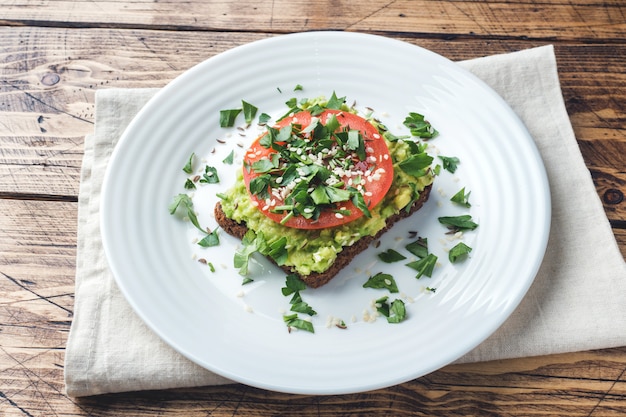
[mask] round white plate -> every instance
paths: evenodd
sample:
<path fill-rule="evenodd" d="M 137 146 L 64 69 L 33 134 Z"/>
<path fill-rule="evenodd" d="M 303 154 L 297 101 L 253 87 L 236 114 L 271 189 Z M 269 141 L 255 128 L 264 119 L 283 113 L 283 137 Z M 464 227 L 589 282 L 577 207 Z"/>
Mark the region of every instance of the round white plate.
<path fill-rule="evenodd" d="M 164 88 L 139 112 L 117 145 L 105 177 L 101 208 L 102 234 L 109 264 L 122 292 L 140 317 L 168 344 L 194 362 L 225 377 L 257 387 L 293 393 L 334 394 L 365 391 L 401 383 L 434 371 L 467 353 L 494 332 L 514 310 L 530 286 L 541 263 L 549 232 L 550 210 L 548 184 L 540 156 L 527 130 L 504 101 L 480 80 L 447 59 L 416 46 L 383 37 L 355 33 L 315 32 L 274 37 L 235 48 L 193 67 Z M 315 334 L 301 331 L 288 332 L 282 317 L 289 308 L 289 298 L 280 294 L 286 275 L 259 257 L 252 267 L 253 283 L 246 285 L 231 263 L 239 242 L 222 232 L 220 246 L 204 249 L 193 242 L 202 235 L 190 223 L 168 213 L 168 205 L 189 177 L 181 170 L 192 152 L 206 160 L 196 160 L 196 173 L 206 164 L 217 167 L 221 183 L 202 186 L 192 195 L 201 226 L 216 227 L 212 213 L 217 194 L 230 186 L 246 145 L 258 132 L 256 125 L 244 131 L 219 128 L 219 110 L 240 107 L 242 99 L 275 117 L 283 114 L 287 99 L 332 95 L 333 90 L 364 111 L 369 106 L 394 134 L 406 134 L 402 122 L 410 110 L 424 114 L 441 133 L 432 142 L 431 153 L 458 157 L 461 162 L 455 175 L 443 170 L 425 207 L 387 232 L 379 245 L 361 254 L 326 287 L 302 291 L 302 296 L 319 314 L 313 318 Z M 367 277 L 381 271 L 394 275 L 402 293 L 389 298 L 404 298 L 409 318 L 400 324 L 389 324 L 382 317 L 371 323 L 363 319 L 374 312 L 370 301 L 389 294 L 385 291 L 361 288 Z M 392 247 L 404 253 L 411 230 L 428 239 L 430 250 L 440 258 L 432 277 L 415 278 L 415 272 L 402 262 L 387 264 L 378 261 L 377 254 Z M 449 263 L 446 250 L 455 245 L 436 218 L 469 213 L 480 227 L 463 235 L 463 241 L 473 249 L 468 259 L 458 264 Z M 471 209 L 459 208 L 448 200 L 463 187 L 470 192 Z M 325 325 L 332 318 L 345 320 L 347 330 Z M 233 150 L 235 165 L 221 162 Z M 201 257 L 214 264 L 215 271 L 196 260 Z"/>

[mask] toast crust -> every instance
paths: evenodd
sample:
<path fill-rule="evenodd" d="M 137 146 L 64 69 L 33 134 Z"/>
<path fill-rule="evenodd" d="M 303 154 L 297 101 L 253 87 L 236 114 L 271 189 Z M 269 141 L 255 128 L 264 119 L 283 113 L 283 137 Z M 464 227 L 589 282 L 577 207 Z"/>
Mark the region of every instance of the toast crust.
<path fill-rule="evenodd" d="M 409 210 L 403 210 L 387 219 L 385 227 L 379 231 L 376 235 L 363 237 L 352 245 L 343 248 L 330 268 L 321 273 L 317 272 L 313 272 L 307 276 L 303 276 L 291 270 L 290 266 L 281 266 L 280 268 L 288 274 L 296 273 L 306 285 L 312 288 L 318 288 L 329 282 L 333 278 L 344 268 L 349 264 L 356 255 L 364 251 L 371 243 L 379 238 L 397 222 L 409 216 L 421 208 L 428 199 L 432 188 L 432 183 L 421 192 L 419 198 L 413 204 Z M 227 217 L 223 211 L 219 201 L 214 208 L 215 218 L 219 226 L 227 233 L 242 240 L 248 229 L 244 222 L 239 223 Z"/>

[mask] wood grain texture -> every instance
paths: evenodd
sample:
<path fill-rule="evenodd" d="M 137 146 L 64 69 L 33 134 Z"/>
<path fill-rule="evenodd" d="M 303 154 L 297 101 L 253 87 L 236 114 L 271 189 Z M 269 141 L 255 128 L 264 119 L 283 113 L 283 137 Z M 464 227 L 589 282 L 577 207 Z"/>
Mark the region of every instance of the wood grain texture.
<path fill-rule="evenodd" d="M 402 32 L 422 35 L 436 33 L 444 34 L 449 38 L 468 35 L 478 35 L 505 38 L 525 38 L 571 40 L 584 39 L 623 39 L 626 27 L 623 5 L 619 0 L 605 1 L 598 0 L 574 3 L 563 1 L 546 2 L 520 1 L 485 2 L 480 0 L 458 1 L 371 0 L 367 2 L 344 1 L 323 1 L 313 2 L 300 0 L 250 1 L 187 1 L 182 8 L 177 2 L 52 1 L 35 4 L 24 0 L 7 4 L 3 9 L 1 25 L 59 25 L 79 27 L 145 27 L 171 29 L 225 31 L 251 30 L 278 33 L 324 29 L 371 31 L 394 33 Z"/>
<path fill-rule="evenodd" d="M 76 247 L 77 204 L 84 139 L 94 130 L 94 91 L 105 88 L 161 87 L 198 62 L 238 45 L 288 32 L 335 29 L 378 33 L 420 45 L 456 61 L 554 43 L 564 99 L 580 148 L 616 237 L 619 248 L 626 259 L 626 4 L 619 0 L 564 1 L 413 1 L 241 1 L 51 1 L 0 0 L 0 287 L 0 416 L 280 416 L 383 416 L 532 416 L 536 415 L 607 416 L 626 415 L 626 348 L 449 366 L 411 382 L 369 393 L 335 396 L 304 396 L 275 393 L 240 385 L 132 393 L 76 399 L 64 395 L 63 372 L 64 348 L 72 318 Z"/>

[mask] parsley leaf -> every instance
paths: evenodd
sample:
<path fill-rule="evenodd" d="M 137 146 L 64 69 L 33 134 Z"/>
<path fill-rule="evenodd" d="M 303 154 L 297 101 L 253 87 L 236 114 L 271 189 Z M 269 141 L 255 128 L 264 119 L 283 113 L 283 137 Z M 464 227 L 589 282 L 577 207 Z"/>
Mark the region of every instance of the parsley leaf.
<path fill-rule="evenodd" d="M 209 247 L 218 246 L 220 242 L 219 239 L 218 233 L 216 228 L 197 243 L 202 247 Z"/>
<path fill-rule="evenodd" d="M 284 296 L 293 294 L 306 289 L 306 284 L 295 274 L 290 274 L 286 276 L 286 282 L 285 286 L 281 290 Z"/>
<path fill-rule="evenodd" d="M 205 166 L 205 171 L 202 177 L 199 181 L 202 183 L 212 184 L 219 183 L 219 176 L 218 176 L 216 168 L 208 165 Z"/>
<path fill-rule="evenodd" d="M 232 165 L 234 160 L 234 150 L 232 150 L 229 154 L 222 162 L 225 164 Z"/>
<path fill-rule="evenodd" d="M 456 170 L 460 162 L 459 158 L 455 157 L 451 157 L 443 156 L 437 156 L 442 160 L 443 164 L 443 168 L 450 172 L 450 173 L 454 173 Z"/>
<path fill-rule="evenodd" d="M 405 304 L 401 299 L 396 299 L 390 304 L 387 296 L 385 296 L 375 301 L 376 305 L 377 311 L 387 318 L 388 323 L 400 323 L 406 319 L 406 309 Z"/>
<path fill-rule="evenodd" d="M 335 92 L 333 90 L 333 92 L 325 107 L 328 109 L 342 110 L 341 109 L 346 100 L 346 97 L 337 98 L 339 97 L 337 97 Z"/>
<path fill-rule="evenodd" d="M 195 227 L 204 233 L 207 232 L 201 228 L 194 210 L 193 203 L 192 199 L 186 194 L 178 194 L 173 200 L 168 207 L 170 214 L 175 214 L 180 207 L 182 207 L 187 217 Z"/>
<path fill-rule="evenodd" d="M 405 119 L 403 123 L 410 131 L 413 136 L 422 138 L 426 139 L 433 138 L 438 135 L 438 131 L 432 127 L 432 125 L 427 121 L 425 119 L 423 115 L 411 111 Z"/>
<path fill-rule="evenodd" d="M 417 279 L 421 278 L 424 275 L 428 277 L 431 277 L 438 258 L 433 254 L 428 254 L 425 258 L 412 262 L 411 262 L 406 265 L 418 272 L 416 276 Z"/>
<path fill-rule="evenodd" d="M 297 313 L 289 315 L 283 315 L 283 319 L 286 324 L 288 328 L 294 328 L 314 333 L 313 323 L 299 318 Z"/>
<path fill-rule="evenodd" d="M 405 304 L 401 299 L 396 299 L 391 303 L 390 310 L 390 314 L 387 318 L 388 323 L 399 323 L 405 320 L 406 316 L 406 309 Z"/>
<path fill-rule="evenodd" d="M 187 179 L 184 185 L 184 188 L 189 190 L 196 189 L 196 185 L 194 183 L 191 179 Z"/>
<path fill-rule="evenodd" d="M 473 249 L 462 242 L 460 242 L 456 245 L 449 251 L 448 256 L 450 262 L 455 263 L 463 260 L 467 258 L 469 253 Z"/>
<path fill-rule="evenodd" d="M 387 289 L 392 293 L 398 293 L 399 290 L 395 281 L 392 275 L 384 273 L 378 273 L 375 275 L 370 277 L 367 282 L 363 284 L 363 288 L 383 289 Z"/>
<path fill-rule="evenodd" d="M 472 192 L 465 193 L 465 188 L 463 187 L 460 191 L 455 194 L 450 200 L 451 201 L 462 206 L 468 208 L 472 206 L 469 202 L 469 197 L 471 193 Z"/>
<path fill-rule="evenodd" d="M 265 125 L 271 118 L 271 116 L 265 113 L 263 113 L 259 116 L 258 120 L 258 124 L 261 125 Z"/>
<path fill-rule="evenodd" d="M 228 109 L 226 110 L 220 110 L 220 116 L 219 123 L 221 128 L 230 127 L 234 126 L 235 120 L 237 116 L 241 113 L 242 109 Z"/>
<path fill-rule="evenodd" d="M 449 229 L 458 231 L 473 230 L 477 228 L 479 225 L 472 221 L 472 217 L 469 215 L 463 215 L 459 216 L 447 216 L 439 217 L 438 219 L 441 224 L 448 226 Z"/>
<path fill-rule="evenodd" d="M 309 315 L 309 316 L 313 316 L 317 314 L 317 312 L 307 303 L 303 301 L 301 301 L 297 303 L 293 303 L 291 309 L 290 307 L 290 311 L 292 311 Z"/>
<path fill-rule="evenodd" d="M 378 254 L 379 259 L 384 262 L 387 263 L 391 263 L 399 261 L 406 259 L 406 256 L 405 256 L 398 252 L 393 249 L 389 249 L 386 251 Z"/>
<path fill-rule="evenodd" d="M 252 255 L 258 251 L 258 248 L 255 233 L 250 229 L 246 234 L 242 240 L 242 248 L 234 253 L 234 258 L 233 263 L 234 267 L 238 269 L 239 274 L 244 276 L 248 275 L 249 265 L 249 261 Z"/>
<path fill-rule="evenodd" d="M 193 172 L 193 162 L 195 154 L 193 153 L 192 153 L 189 158 L 187 163 L 184 165 L 183 169 L 182 169 L 185 173 L 190 174 Z"/>
<path fill-rule="evenodd" d="M 244 116 L 244 118 L 247 124 L 250 124 L 254 118 L 258 110 L 259 109 L 255 106 L 243 100 L 242 101 L 242 105 Z"/>
<path fill-rule="evenodd" d="M 411 253 L 421 258 L 425 258 L 428 254 L 428 243 L 427 238 L 418 237 L 417 240 L 406 245 L 405 248 Z"/>
<path fill-rule="evenodd" d="M 397 165 L 408 174 L 417 177 L 424 176 L 426 173 L 426 168 L 429 167 L 433 160 L 433 157 L 425 153 L 412 154 L 409 158 L 402 161 Z"/>

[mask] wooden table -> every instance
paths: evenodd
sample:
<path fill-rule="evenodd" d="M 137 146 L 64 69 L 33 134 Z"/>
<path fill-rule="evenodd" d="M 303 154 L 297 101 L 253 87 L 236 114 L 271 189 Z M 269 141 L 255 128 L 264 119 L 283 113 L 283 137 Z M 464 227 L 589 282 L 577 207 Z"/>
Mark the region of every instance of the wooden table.
<path fill-rule="evenodd" d="M 239 385 L 133 393 L 76 399 L 64 395 L 63 370 L 64 348 L 72 317 L 76 247 L 77 202 L 84 136 L 94 130 L 94 91 L 114 87 L 161 87 L 194 64 L 235 46 L 282 33 L 332 29 L 380 34 L 419 45 L 456 60 L 523 49 L 551 43 L 555 45 L 564 98 L 577 138 L 623 255 L 626 253 L 626 4 L 623 0 L 549 1 L 517 0 L 389 1 L 215 0 L 178 2 L 118 1 L 0 1 L 0 326 L 0 416 L 61 416 L 176 415 L 180 416 L 361 415 L 526 415 L 613 416 L 626 415 L 626 348 L 451 366 L 402 385 L 363 394 L 318 397 L 275 393 Z"/>

